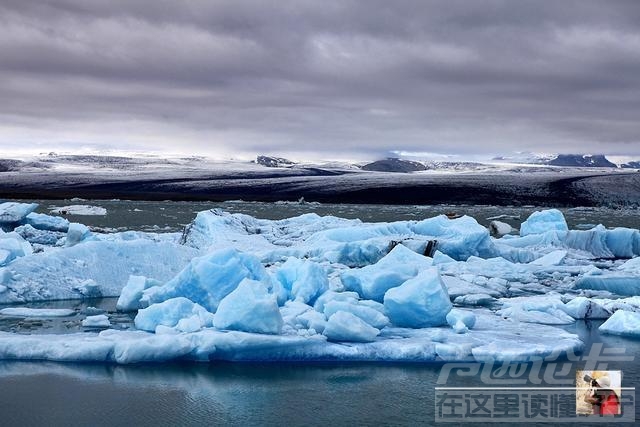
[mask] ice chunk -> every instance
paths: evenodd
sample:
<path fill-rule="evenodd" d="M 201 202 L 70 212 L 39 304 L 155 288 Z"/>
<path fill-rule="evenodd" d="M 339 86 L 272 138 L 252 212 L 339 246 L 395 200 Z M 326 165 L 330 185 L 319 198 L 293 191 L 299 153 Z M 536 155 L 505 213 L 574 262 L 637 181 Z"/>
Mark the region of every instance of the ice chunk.
<path fill-rule="evenodd" d="M 196 317 L 199 328 L 206 327 L 211 327 L 213 324 L 213 315 L 200 305 L 195 303 L 184 297 L 176 297 L 153 305 L 147 308 L 139 310 L 134 320 L 135 326 L 137 329 L 154 332 L 159 325 L 171 327 L 179 326 L 177 329 L 181 330 L 179 323 L 185 319 L 189 321 L 191 317 Z"/>
<path fill-rule="evenodd" d="M 91 279 L 87 279 L 72 287 L 72 290 L 80 293 L 83 297 L 88 298 L 96 298 L 102 296 L 100 284 L 99 286 L 95 281 Z"/>
<path fill-rule="evenodd" d="M 442 264 L 456 262 L 455 260 L 447 255 L 442 253 L 442 252 L 436 250 L 433 256 L 433 260 L 432 261 L 433 265 L 437 265 Z"/>
<path fill-rule="evenodd" d="M 477 294 L 463 295 L 458 296 L 454 299 L 454 303 L 458 305 L 469 306 L 488 306 L 492 304 L 497 300 L 488 294 L 478 293 Z"/>
<path fill-rule="evenodd" d="M 363 304 L 359 301 L 349 300 L 351 301 L 339 301 L 333 300 L 325 304 L 324 309 L 324 314 L 328 319 L 335 313 L 339 311 L 348 312 L 358 317 L 370 325 L 378 329 L 382 329 L 389 324 L 389 319 L 379 311 L 375 309 Z"/>
<path fill-rule="evenodd" d="M 317 263 L 307 260 L 302 260 L 291 257 L 277 269 L 275 276 L 285 290 L 287 295 L 287 299 L 313 304 L 318 296 L 328 290 L 329 285 L 326 271 L 322 266 Z"/>
<path fill-rule="evenodd" d="M 489 229 L 492 235 L 497 236 L 501 236 L 509 234 L 512 232 L 517 231 L 509 224 L 500 221 L 494 220 L 489 225 Z"/>
<path fill-rule="evenodd" d="M 351 292 L 347 291 L 343 292 L 337 292 L 332 290 L 328 290 L 319 297 L 316 301 L 314 305 L 315 310 L 320 312 L 324 312 L 326 304 L 330 301 L 356 301 L 359 299 L 359 295 L 355 292 Z"/>
<path fill-rule="evenodd" d="M 381 332 L 352 313 L 342 311 L 338 311 L 329 318 L 324 329 L 323 334 L 331 341 L 367 342 L 373 342 L 379 334 Z"/>
<path fill-rule="evenodd" d="M 640 338 L 640 313 L 618 310 L 604 323 L 599 328 L 600 332 L 609 334 L 625 336 L 636 338 Z"/>
<path fill-rule="evenodd" d="M 447 291 L 436 268 L 432 267 L 423 271 L 416 277 L 407 281 L 399 287 L 389 289 L 384 297 L 384 306 L 388 316 L 393 324 L 404 327 L 417 328 L 446 325 L 446 315 L 452 307 Z"/>
<path fill-rule="evenodd" d="M 71 215 L 98 216 L 103 216 L 107 214 L 107 210 L 105 208 L 101 207 L 86 205 L 70 205 L 68 206 L 56 207 L 51 209 L 50 212 L 58 214 Z"/>
<path fill-rule="evenodd" d="M 101 315 L 88 316 L 81 322 L 83 327 L 94 328 L 107 328 L 111 326 L 108 316 L 104 314 L 99 314 Z"/>
<path fill-rule="evenodd" d="M 139 304 L 144 290 L 154 286 L 158 286 L 162 284 L 156 280 L 148 278 L 144 276 L 130 275 L 127 283 L 122 290 L 116 305 L 116 309 L 120 311 L 134 311 L 143 307 Z"/>
<path fill-rule="evenodd" d="M 623 274 L 617 273 L 604 273 L 597 271 L 594 272 L 599 274 L 586 274 L 578 279 L 575 284 L 576 289 L 604 290 L 618 295 L 629 296 L 640 295 L 640 281 L 636 275 Z"/>
<path fill-rule="evenodd" d="M 38 207 L 38 204 L 34 203 L 3 202 L 5 203 L 0 203 L 0 226 L 9 224 L 18 223 L 24 219 L 24 218 Z"/>
<path fill-rule="evenodd" d="M 39 230 L 55 231 L 62 232 L 67 232 L 69 225 L 69 221 L 66 219 L 61 217 L 42 214 L 32 212 L 28 214 L 24 220 L 24 223 L 29 225 Z"/>
<path fill-rule="evenodd" d="M 446 316 L 446 320 L 449 325 L 453 328 L 456 333 L 462 333 L 466 332 L 474 326 L 476 321 L 476 317 L 472 312 L 464 310 L 455 309 L 451 309 Z"/>
<path fill-rule="evenodd" d="M 28 224 L 26 224 L 15 228 L 15 232 L 21 236 L 27 241 L 32 244 L 38 244 L 43 245 L 52 246 L 56 245 L 59 240 L 64 237 L 64 233 L 55 231 L 43 230 L 37 229 L 32 226 Z"/>
<path fill-rule="evenodd" d="M 568 227 L 563 213 L 556 209 L 551 209 L 532 213 L 526 221 L 522 223 L 520 231 L 520 236 L 525 236 L 533 234 L 542 234 L 551 230 L 564 231 L 568 231 Z"/>
<path fill-rule="evenodd" d="M 70 223 L 67 232 L 65 245 L 68 247 L 73 246 L 79 243 L 87 238 L 90 234 L 88 227 L 82 224 L 78 223 Z"/>
<path fill-rule="evenodd" d="M 102 297 L 119 296 L 123 285 L 131 274 L 142 275 L 164 282 L 175 276 L 196 254 L 196 250 L 180 245 L 143 239 L 128 241 L 91 241 L 68 248 L 55 248 L 50 251 L 16 259 L 0 270 L 0 284 L 8 289 L 0 295 L 0 303 L 70 299 L 78 299 L 86 297 L 79 290 L 88 279 L 98 284 Z"/>
<path fill-rule="evenodd" d="M 565 305 L 558 294 L 547 295 L 531 297 L 501 298 L 504 307 L 496 312 L 501 316 L 521 322 L 554 325 L 569 324 L 574 323 L 575 319 L 566 312 Z"/>
<path fill-rule="evenodd" d="M 374 265 L 367 266 L 360 269 L 354 269 L 346 272 L 341 275 L 341 279 L 345 289 L 356 292 L 364 298 L 382 302 L 385 294 L 389 289 L 400 285 L 409 279 L 414 277 L 421 271 L 430 267 L 432 264 L 432 259 L 418 254 L 399 243 L 384 257 Z"/>
<path fill-rule="evenodd" d="M 547 266 L 555 266 L 561 264 L 564 259 L 567 255 L 567 250 L 557 250 L 549 253 L 531 262 L 532 265 Z"/>
<path fill-rule="evenodd" d="M 481 225 L 473 218 L 466 215 L 455 219 L 449 219 L 444 214 L 436 217 L 420 221 L 411 229 L 416 233 L 420 235 L 433 236 L 438 239 L 437 249 L 443 253 L 457 260 L 465 260 L 471 256 L 476 256 L 489 257 L 497 255 L 496 249 L 493 244 L 488 231 L 485 227 Z"/>
<path fill-rule="evenodd" d="M 256 256 L 228 248 L 216 251 L 201 257 L 194 258 L 177 276 L 162 286 L 152 287 L 144 291 L 141 302 L 144 306 L 179 296 L 183 296 L 201 305 L 212 312 L 216 311 L 221 300 L 234 290 L 244 278 L 263 282 L 266 287 L 271 290 L 272 286 L 271 278 Z"/>
<path fill-rule="evenodd" d="M 214 317 L 214 324 L 216 328 L 268 334 L 278 334 L 282 332 L 283 320 L 279 310 L 275 295 L 271 294 L 263 282 L 245 279 L 230 293 L 220 302 Z"/>
<path fill-rule="evenodd" d="M 611 316 L 611 312 L 596 301 L 580 296 L 566 303 L 564 310 L 575 319 L 605 319 Z"/>
<path fill-rule="evenodd" d="M 618 267 L 618 270 L 632 272 L 636 272 L 640 273 L 640 256 L 636 257 L 628 260 L 624 263 Z"/>
<path fill-rule="evenodd" d="M 12 307 L 8 308 L 0 309 L 0 314 L 5 316 L 26 317 L 64 317 L 74 315 L 75 311 L 71 309 L 38 309 L 22 307 Z"/>
<path fill-rule="evenodd" d="M 9 233 L 4 233 L 0 234 L 0 266 L 6 265 L 10 262 L 17 258 L 32 254 L 33 250 L 31 244 L 16 232 L 11 232 Z"/>
<path fill-rule="evenodd" d="M 504 295 L 507 291 L 506 285 L 504 286 L 489 284 L 489 281 L 485 279 L 483 283 L 478 279 L 483 276 L 473 276 L 467 277 L 465 274 L 465 278 L 472 280 L 468 281 L 458 277 L 446 275 L 442 275 L 441 278 L 447 289 L 449 296 L 454 299 L 463 296 L 471 296 L 476 294 L 487 295 L 491 297 L 499 297 Z M 478 284 L 472 282 L 475 280 Z"/>

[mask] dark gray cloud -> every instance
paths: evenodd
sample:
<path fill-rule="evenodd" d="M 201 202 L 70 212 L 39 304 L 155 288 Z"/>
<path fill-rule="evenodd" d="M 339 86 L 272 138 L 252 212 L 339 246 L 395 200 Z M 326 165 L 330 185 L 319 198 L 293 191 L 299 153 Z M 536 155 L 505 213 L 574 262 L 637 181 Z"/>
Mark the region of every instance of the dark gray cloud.
<path fill-rule="evenodd" d="M 470 154 L 518 151 L 594 152 L 640 155 L 640 24 L 640 4 L 635 1 L 394 1 L 185 1 L 71 1 L 31 2 L 5 0 L 0 6 L 0 145 L 6 148 L 36 144 L 38 148 L 85 146 L 195 152 L 214 154 L 270 152 L 336 158 L 357 155 L 380 156 L 392 150 Z"/>

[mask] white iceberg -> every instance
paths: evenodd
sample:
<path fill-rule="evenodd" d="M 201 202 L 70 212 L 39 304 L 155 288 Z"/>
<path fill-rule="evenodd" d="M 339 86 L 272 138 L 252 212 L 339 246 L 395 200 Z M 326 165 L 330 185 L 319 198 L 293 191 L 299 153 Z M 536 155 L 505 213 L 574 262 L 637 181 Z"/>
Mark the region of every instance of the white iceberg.
<path fill-rule="evenodd" d="M 25 218 L 39 206 L 35 203 L 32 203 L 3 202 L 5 203 L 0 203 L 0 226 L 13 224 L 21 222 Z"/>
<path fill-rule="evenodd" d="M 129 241 L 91 241 L 68 248 L 57 248 L 44 252 L 18 258 L 0 269 L 0 284 L 7 289 L 0 294 L 0 303 L 71 299 L 81 299 L 85 297 L 81 291 L 89 279 L 96 284 L 102 297 L 118 296 L 130 275 L 141 275 L 164 282 L 175 276 L 197 253 L 191 248 L 166 242 L 155 242 L 146 238 Z"/>
<path fill-rule="evenodd" d="M 32 212 L 25 217 L 23 222 L 39 230 L 53 231 L 62 232 L 67 232 L 69 225 L 69 221 L 62 217 L 43 214 Z"/>
<path fill-rule="evenodd" d="M 568 231 L 568 226 L 562 212 L 556 209 L 548 209 L 550 210 L 538 211 L 531 214 L 526 221 L 521 224 L 520 233 L 521 236 L 525 236 L 533 234 L 542 234 L 551 230 L 562 231 Z"/>
<path fill-rule="evenodd" d="M 99 315 L 87 316 L 81 323 L 83 327 L 90 328 L 107 328 L 111 326 L 108 316 L 104 314 Z"/>
<path fill-rule="evenodd" d="M 69 215 L 98 216 L 103 216 L 107 214 L 107 210 L 102 207 L 87 205 L 68 205 L 70 206 L 55 207 L 50 209 L 50 212 L 58 214 Z"/>
<path fill-rule="evenodd" d="M 323 332 L 327 339 L 331 341 L 364 342 L 373 342 L 380 333 L 378 329 L 367 323 L 357 316 L 349 312 L 342 311 L 338 311 L 329 317 Z"/>
<path fill-rule="evenodd" d="M 21 317 L 65 317 L 70 316 L 75 314 L 75 311 L 72 309 L 53 309 L 49 308 L 41 309 L 22 307 L 10 307 L 8 308 L 0 309 L 0 315 L 8 316 Z"/>
<path fill-rule="evenodd" d="M 145 277 L 146 276 L 130 275 L 126 284 L 122 289 L 115 308 L 120 311 L 135 311 L 141 308 L 143 308 L 140 303 L 144 290 L 154 286 L 160 286 L 161 284 L 159 281 Z"/>
<path fill-rule="evenodd" d="M 624 336 L 636 338 L 640 338 L 640 313 L 618 310 L 604 323 L 599 327 L 599 331 L 604 333 Z"/>

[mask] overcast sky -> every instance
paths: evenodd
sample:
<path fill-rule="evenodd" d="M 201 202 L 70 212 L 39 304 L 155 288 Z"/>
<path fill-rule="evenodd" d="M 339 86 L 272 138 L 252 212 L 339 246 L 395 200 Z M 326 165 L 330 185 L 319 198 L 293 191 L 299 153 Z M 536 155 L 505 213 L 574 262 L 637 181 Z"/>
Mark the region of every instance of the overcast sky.
<path fill-rule="evenodd" d="M 180 152 L 216 156 L 267 154 L 322 158 L 382 157 L 393 151 L 460 155 L 495 154 L 522 151 L 640 155 L 640 1 L 624 1 L 405 1 L 373 0 L 181 1 L 169 0 L 44 1 L 2 0 L 0 9 L 0 146 L 4 152 L 32 147 L 38 151 L 96 149 Z"/>

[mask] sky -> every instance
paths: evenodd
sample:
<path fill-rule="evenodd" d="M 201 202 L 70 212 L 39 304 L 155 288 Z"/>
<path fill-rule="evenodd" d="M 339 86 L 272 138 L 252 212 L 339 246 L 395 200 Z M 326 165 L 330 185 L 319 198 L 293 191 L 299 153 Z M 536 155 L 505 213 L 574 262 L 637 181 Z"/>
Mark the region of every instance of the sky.
<path fill-rule="evenodd" d="M 0 7 L 0 146 L 3 151 L 125 151 L 179 153 L 225 157 L 273 154 L 299 158 L 381 158 L 391 154 L 462 157 L 506 154 L 514 152 L 581 153 L 640 156 L 640 1 L 541 1 L 317 0 L 240 1 L 86 0 L 37 1 L 1 0 Z"/>

